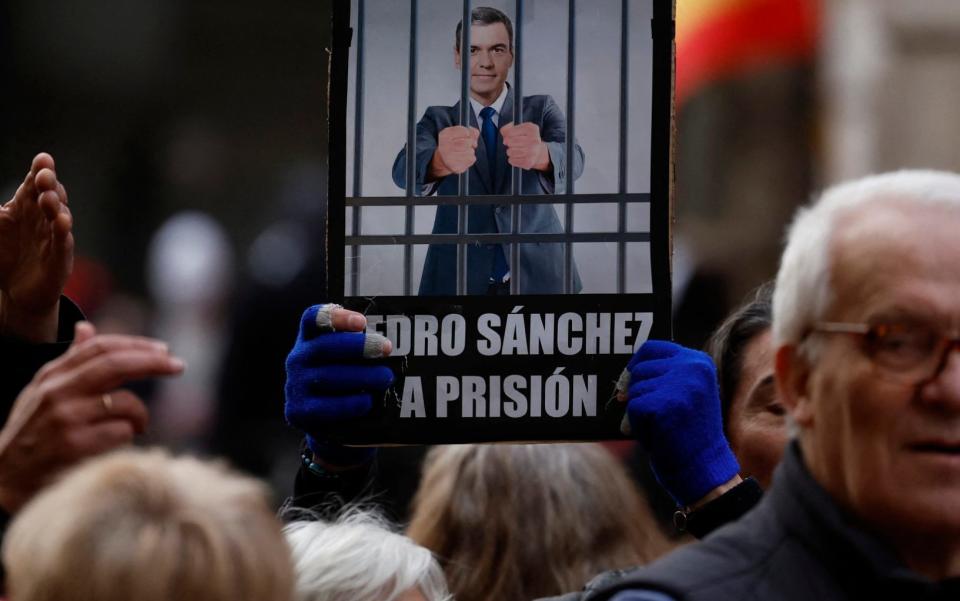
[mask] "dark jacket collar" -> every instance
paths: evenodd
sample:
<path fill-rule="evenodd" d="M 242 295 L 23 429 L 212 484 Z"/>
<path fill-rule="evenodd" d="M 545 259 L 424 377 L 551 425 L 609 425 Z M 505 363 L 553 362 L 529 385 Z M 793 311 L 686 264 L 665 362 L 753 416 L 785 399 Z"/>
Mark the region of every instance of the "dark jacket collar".
<path fill-rule="evenodd" d="M 911 570 L 899 559 L 893 548 L 869 531 L 857 517 L 837 504 L 830 495 L 813 477 L 805 465 L 798 442 L 793 440 L 788 447 L 774 477 L 773 485 L 768 493 L 769 501 L 783 521 L 784 527 L 821 557 L 824 565 L 831 566 L 844 578 L 853 578 L 870 580 L 877 584 L 878 590 L 889 594 L 895 591 L 915 593 L 919 596 L 926 594 L 936 596 L 941 589 L 948 587 L 953 592 L 960 584 L 960 579 L 954 578 L 942 583 L 935 583 Z"/>

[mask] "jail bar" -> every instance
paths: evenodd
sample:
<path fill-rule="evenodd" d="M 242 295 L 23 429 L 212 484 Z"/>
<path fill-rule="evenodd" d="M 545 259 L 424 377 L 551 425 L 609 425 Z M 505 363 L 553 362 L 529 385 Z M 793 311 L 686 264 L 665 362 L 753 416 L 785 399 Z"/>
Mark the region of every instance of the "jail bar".
<path fill-rule="evenodd" d="M 470 127 L 471 107 L 469 101 L 469 90 L 471 66 L 471 55 L 470 51 L 472 20 L 471 0 L 463 0 L 460 53 L 461 69 L 460 124 L 465 127 Z M 461 242 L 457 247 L 457 293 L 464 296 L 467 292 L 467 246 Z M 458 234 L 463 235 L 467 233 L 467 206 L 461 204 L 458 215 Z M 467 196 L 469 192 L 469 169 L 459 176 L 459 196 Z"/>
<path fill-rule="evenodd" d="M 513 122 L 518 124 L 523 122 L 522 69 L 523 6 L 523 0 L 516 0 L 515 7 L 514 34 L 514 80 L 513 91 L 514 95 L 513 112 Z M 511 244 L 509 257 L 510 281 L 510 294 L 519 294 L 519 244 Z M 512 170 L 512 196 L 520 196 L 522 191 L 522 170 L 515 167 Z M 511 233 L 516 234 L 520 232 L 520 220 L 521 208 L 519 204 L 511 204 Z"/>
<path fill-rule="evenodd" d="M 362 192 L 363 134 L 364 78 L 364 69 L 365 0 L 357 0 L 356 57 L 355 108 L 354 141 L 354 152 L 353 197 L 360 197 Z M 353 246 L 351 250 L 352 254 L 351 267 L 351 295 L 356 296 L 358 287 L 360 256 L 360 246 Z M 360 234 L 361 222 L 361 207 L 355 207 L 352 216 L 352 232 L 355 236 Z"/>
<path fill-rule="evenodd" d="M 573 231 L 573 219 L 574 169 L 575 135 L 575 98 L 576 4 L 576 0 L 568 0 L 568 38 L 567 61 L 567 91 L 566 136 L 565 140 L 566 150 L 566 164 L 565 169 L 566 183 L 565 218 L 564 222 L 565 234 L 570 235 Z M 570 294 L 573 290 L 573 249 L 572 242 L 567 241 L 565 245 L 564 260 L 564 294 Z"/>
<path fill-rule="evenodd" d="M 411 0 L 410 5 L 409 71 L 408 91 L 406 173 L 406 199 L 418 196 L 416 170 L 416 129 L 417 117 L 416 113 L 417 81 L 417 36 L 418 4 L 417 0 Z M 404 295 L 410 295 L 412 290 L 413 266 L 413 249 L 410 244 L 406 244 L 403 251 Z M 413 232 L 414 214 L 414 206 L 411 202 L 405 206 L 405 234 L 410 236 Z"/>
<path fill-rule="evenodd" d="M 629 0 L 621 0 L 621 33 L 620 64 L 620 98 L 619 115 L 620 119 L 619 142 L 619 180 L 618 191 L 622 198 L 618 202 L 618 234 L 626 233 L 627 217 L 627 205 L 624 199 L 628 188 L 628 141 L 629 89 L 629 15 L 628 6 Z M 623 294 L 626 290 L 626 242 L 620 237 L 617 243 L 617 292 Z"/>

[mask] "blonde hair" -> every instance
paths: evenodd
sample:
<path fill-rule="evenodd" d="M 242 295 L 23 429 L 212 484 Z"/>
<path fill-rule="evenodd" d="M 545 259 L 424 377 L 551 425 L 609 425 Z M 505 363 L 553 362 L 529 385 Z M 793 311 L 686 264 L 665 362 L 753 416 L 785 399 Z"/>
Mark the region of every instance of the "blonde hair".
<path fill-rule="evenodd" d="M 293 552 L 297 577 L 296 601 L 394 601 L 409 590 L 418 588 L 427 601 L 449 601 L 450 597 L 442 570 L 430 552 L 405 536 L 393 532 L 385 520 L 374 513 L 353 509 L 332 523 L 321 521 L 296 521 L 285 526 L 284 532 Z"/>
<path fill-rule="evenodd" d="M 293 578 L 290 556 L 280 526 L 267 503 L 265 487 L 256 480 L 229 472 L 224 467 L 192 458 L 174 458 L 162 450 L 139 451 L 127 450 L 100 457 L 78 467 L 29 503 L 13 522 L 2 545 L 10 599 L 18 601 L 159 601 L 182 600 L 227 601 L 289 601 Z"/>
<path fill-rule="evenodd" d="M 427 456 L 424 474 L 415 498 L 413 516 L 407 532 L 412 539 L 435 553 L 443 566 L 451 592 L 458 601 L 525 601 L 580 589 L 595 573 L 645 563 L 667 549 L 666 543 L 640 495 L 622 466 L 603 448 L 594 444 L 544 444 L 540 445 L 470 445 L 435 447 Z"/>

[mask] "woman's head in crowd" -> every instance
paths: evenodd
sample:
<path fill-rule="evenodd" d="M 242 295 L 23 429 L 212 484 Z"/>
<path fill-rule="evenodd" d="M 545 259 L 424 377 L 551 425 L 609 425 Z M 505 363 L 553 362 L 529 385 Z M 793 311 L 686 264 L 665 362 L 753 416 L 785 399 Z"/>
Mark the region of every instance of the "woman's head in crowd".
<path fill-rule="evenodd" d="M 643 564 L 662 553 L 667 546 L 642 497 L 618 461 L 603 448 L 595 444 L 475 445 L 436 447 L 428 455 L 407 534 L 415 541 L 434 552 L 443 566 L 450 589 L 457 601 L 521 601 L 580 589 L 592 576 L 604 570 Z"/>
<path fill-rule="evenodd" d="M 291 599 L 293 578 L 289 551 L 261 483 L 230 472 L 221 466 L 191 458 L 174 458 L 161 450 L 139 451 L 121 451 L 89 461 L 41 493 L 16 516 L 3 543 L 3 560 L 7 570 L 7 589 L 10 601 L 161 601 L 184 600 L 227 601 L 285 601 Z"/>
<path fill-rule="evenodd" d="M 788 438 L 785 410 L 777 398 L 773 373 L 774 365 L 774 353 L 771 336 L 773 282 L 760 286 L 751 299 L 727 318 L 708 341 L 708 351 L 717 366 L 726 435 L 745 475 L 754 476 L 765 488 L 769 483 L 774 469 L 779 463 Z"/>
<path fill-rule="evenodd" d="M 384 521 L 373 514 L 353 510 L 334 523 L 319 521 L 299 521 L 288 524 L 284 531 L 293 553 L 296 574 L 295 601 L 449 601 L 450 597 L 442 570 L 430 552 L 405 536 L 392 532 Z"/>

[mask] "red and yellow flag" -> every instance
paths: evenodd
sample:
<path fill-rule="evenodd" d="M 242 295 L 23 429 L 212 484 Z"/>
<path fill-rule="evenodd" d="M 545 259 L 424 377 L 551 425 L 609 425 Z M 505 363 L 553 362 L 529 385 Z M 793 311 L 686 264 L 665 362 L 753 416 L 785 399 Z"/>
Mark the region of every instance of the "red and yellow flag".
<path fill-rule="evenodd" d="M 772 64 L 813 60 L 815 54 L 819 19 L 818 0 L 677 0 L 676 37 L 677 50 L 676 73 L 676 91 L 678 103 L 681 104 L 705 84 L 748 70 Z"/>

